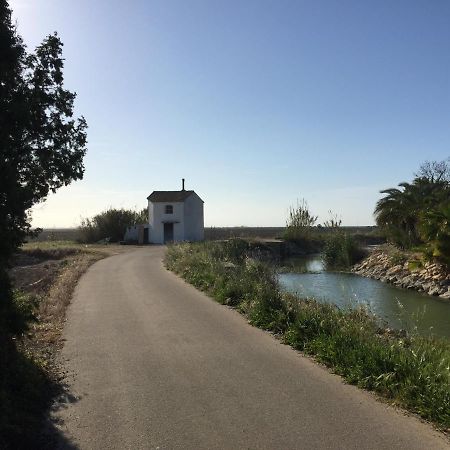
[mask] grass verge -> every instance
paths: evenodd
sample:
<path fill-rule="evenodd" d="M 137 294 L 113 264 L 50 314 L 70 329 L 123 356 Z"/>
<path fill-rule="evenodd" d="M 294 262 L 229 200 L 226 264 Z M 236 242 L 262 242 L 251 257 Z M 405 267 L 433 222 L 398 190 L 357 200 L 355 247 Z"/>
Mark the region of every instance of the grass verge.
<path fill-rule="evenodd" d="M 342 376 L 348 382 L 378 393 L 392 403 L 403 407 L 434 423 L 443 430 L 450 430 L 450 341 L 402 334 L 384 330 L 375 318 L 362 309 L 342 310 L 335 306 L 302 299 L 280 292 L 274 269 L 265 264 L 248 257 L 248 243 L 239 239 L 226 242 L 211 242 L 191 244 L 178 244 L 170 246 L 166 258 L 166 266 L 198 288 L 205 291 L 221 303 L 233 306 L 246 315 L 252 324 L 278 334 L 285 343 L 314 357 Z"/>
<path fill-rule="evenodd" d="M 10 273 L 15 288 L 13 298 L 14 324 L 10 324 L 0 332 L 0 448 L 4 449 L 53 448 L 52 441 L 58 432 L 55 426 L 48 419 L 50 409 L 56 398 L 62 395 L 70 399 L 56 356 L 62 342 L 61 335 L 64 323 L 66 310 L 77 282 L 90 265 L 114 252 L 113 247 L 89 247 L 67 242 L 41 242 L 24 245 L 19 253 L 15 256 Z"/>

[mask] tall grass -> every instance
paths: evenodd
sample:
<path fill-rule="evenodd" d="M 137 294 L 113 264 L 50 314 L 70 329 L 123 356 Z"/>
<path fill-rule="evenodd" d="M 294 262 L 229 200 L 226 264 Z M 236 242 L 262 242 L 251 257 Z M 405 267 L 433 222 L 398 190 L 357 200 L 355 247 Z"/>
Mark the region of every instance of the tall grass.
<path fill-rule="evenodd" d="M 332 305 L 322 304 L 312 300 L 304 300 L 280 291 L 274 269 L 249 257 L 249 245 L 243 240 L 233 240 L 226 242 L 214 242 L 170 245 L 166 260 L 167 267 L 180 275 L 193 285 L 209 293 L 221 303 L 232 305 L 247 316 L 253 325 L 278 333 L 286 343 L 306 353 L 313 355 L 351 383 L 377 392 L 397 404 L 407 408 L 444 428 L 450 427 L 450 345 L 448 341 L 416 336 L 406 336 L 380 328 L 377 319 L 362 309 L 341 309 Z"/>
<path fill-rule="evenodd" d="M 322 258 L 325 264 L 328 269 L 340 269 L 338 270 L 348 269 L 362 259 L 366 254 L 366 253 L 358 242 L 350 235 L 338 229 L 332 230 L 325 240 L 325 244 L 322 253 Z"/>

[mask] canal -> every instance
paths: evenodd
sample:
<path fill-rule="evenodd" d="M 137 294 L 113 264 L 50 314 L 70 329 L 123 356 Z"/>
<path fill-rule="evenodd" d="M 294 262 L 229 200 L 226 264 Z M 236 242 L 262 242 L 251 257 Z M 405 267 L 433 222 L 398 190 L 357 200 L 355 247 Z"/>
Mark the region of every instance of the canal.
<path fill-rule="evenodd" d="M 405 329 L 409 331 L 416 331 L 421 334 L 450 338 L 450 301 L 420 293 L 416 291 L 403 289 L 375 280 L 348 273 L 325 271 L 319 255 L 292 259 L 285 262 L 285 267 L 278 276 L 281 288 L 288 292 L 295 293 L 302 297 L 314 298 L 318 301 L 335 304 L 342 308 L 363 306 L 383 320 L 389 327 Z"/>

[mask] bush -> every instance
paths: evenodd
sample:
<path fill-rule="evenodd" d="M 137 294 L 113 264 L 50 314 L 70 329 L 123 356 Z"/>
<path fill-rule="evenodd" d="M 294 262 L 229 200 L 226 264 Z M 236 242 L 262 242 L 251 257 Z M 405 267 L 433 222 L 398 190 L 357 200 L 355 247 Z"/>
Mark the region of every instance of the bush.
<path fill-rule="evenodd" d="M 366 253 L 353 237 L 339 230 L 332 232 L 326 239 L 322 255 L 323 261 L 328 269 L 347 269 L 362 259 Z"/>
<path fill-rule="evenodd" d="M 123 240 L 126 228 L 138 223 L 143 223 L 147 221 L 146 212 L 145 208 L 139 212 L 131 210 L 111 208 L 101 213 L 96 215 L 92 218 L 82 219 L 81 225 L 78 229 L 78 241 L 84 243 L 92 243 L 107 239 L 109 242 L 117 242 Z"/>
<path fill-rule="evenodd" d="M 206 242 L 194 244 L 178 244 L 169 246 L 166 262 L 168 268 L 179 274 L 196 287 L 206 291 L 216 298 L 220 303 L 234 306 L 246 313 L 253 324 L 262 328 L 277 331 L 283 328 L 284 307 L 282 303 L 275 272 L 266 264 L 249 257 L 251 251 L 250 246 L 246 241 L 239 239 L 232 239 L 225 242 Z"/>
<path fill-rule="evenodd" d="M 286 228 L 283 237 L 287 240 L 291 240 L 299 242 L 303 242 L 307 241 L 311 238 L 312 230 L 317 220 L 317 216 L 314 216 L 310 211 L 307 202 L 303 199 L 299 202 L 298 200 L 296 207 L 289 207 L 289 215 L 286 224 Z"/>

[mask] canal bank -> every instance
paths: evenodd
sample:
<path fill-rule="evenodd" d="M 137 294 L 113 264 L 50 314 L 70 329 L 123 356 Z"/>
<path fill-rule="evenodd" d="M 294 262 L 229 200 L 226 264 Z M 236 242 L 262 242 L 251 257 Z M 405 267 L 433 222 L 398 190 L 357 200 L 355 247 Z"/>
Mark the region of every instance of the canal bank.
<path fill-rule="evenodd" d="M 444 299 L 450 300 L 450 274 L 447 268 L 438 262 L 424 261 L 418 256 L 403 254 L 391 246 L 385 245 L 374 251 L 360 263 L 353 267 L 352 272 L 358 275 L 370 278 L 399 287 L 425 293 L 431 296 L 438 296 Z"/>

